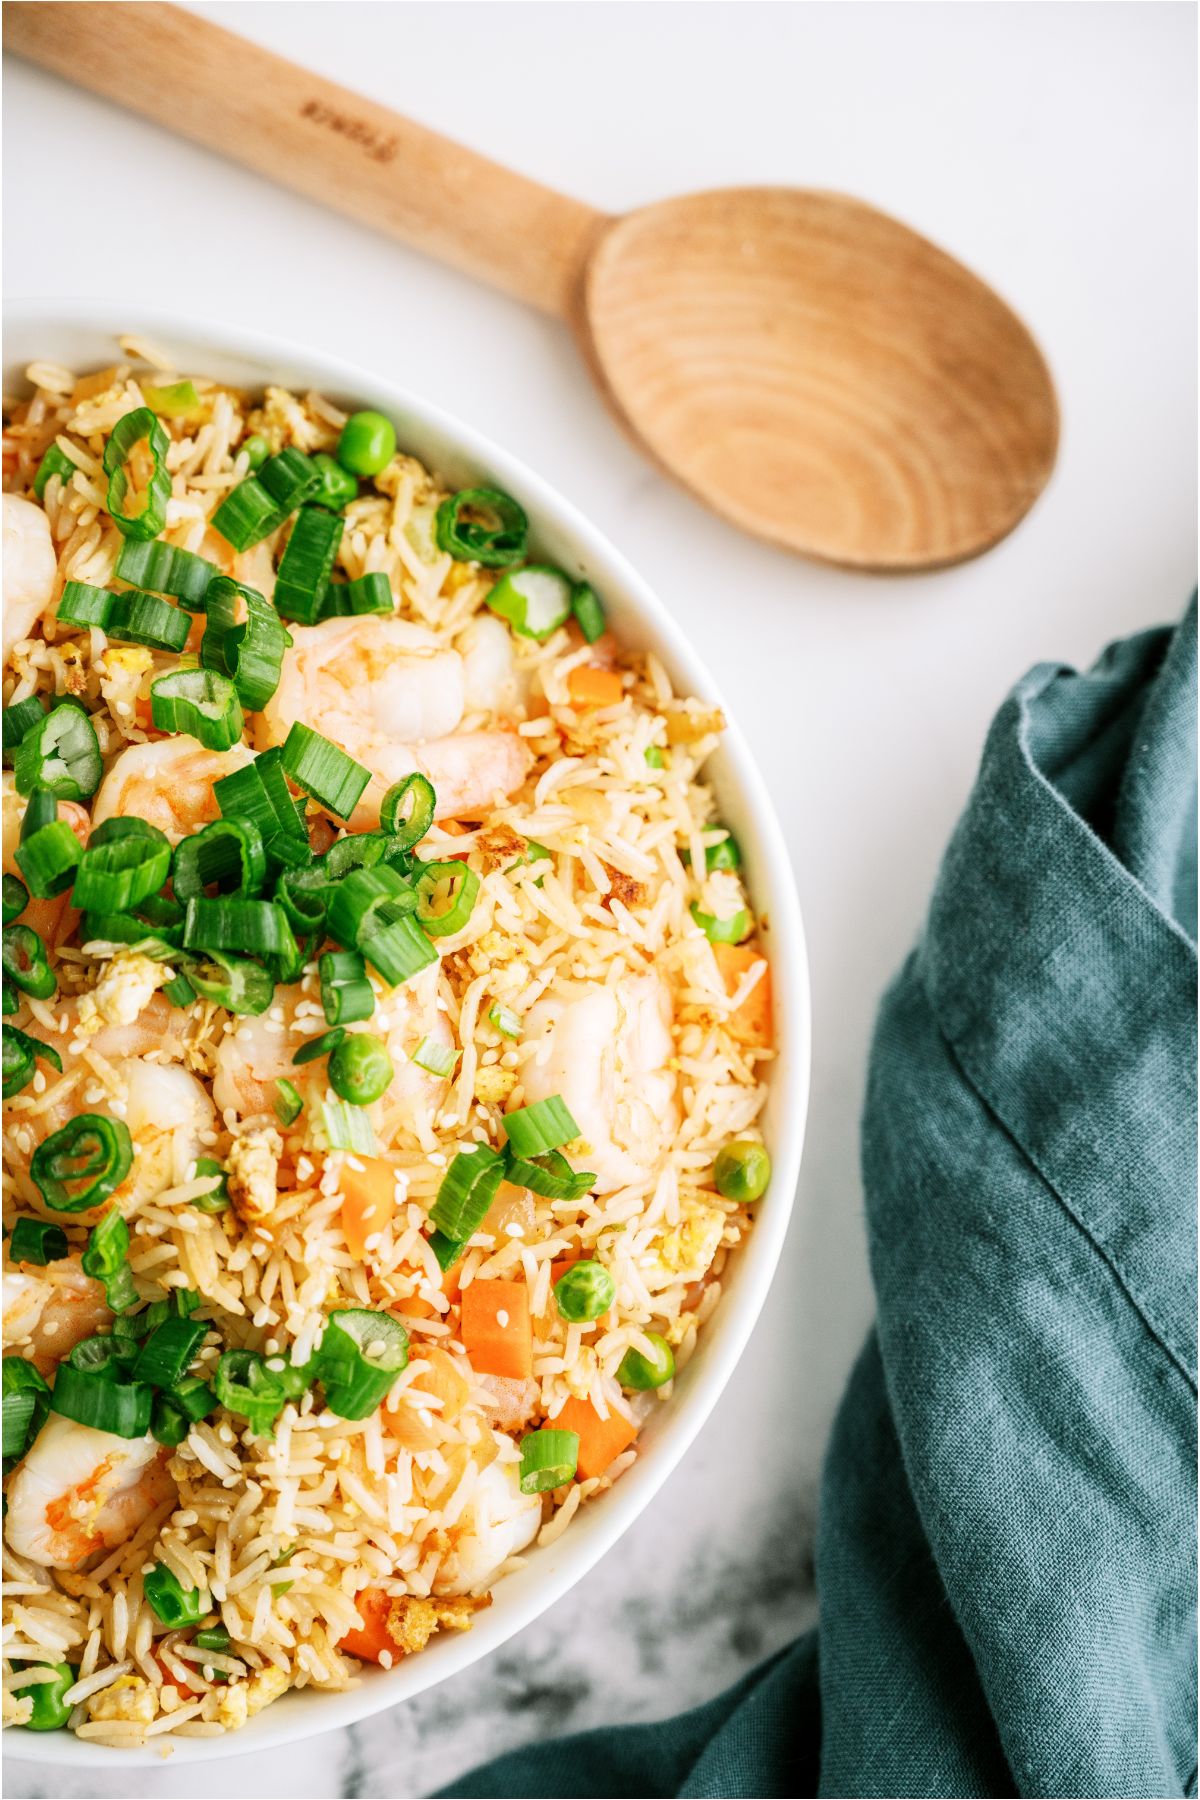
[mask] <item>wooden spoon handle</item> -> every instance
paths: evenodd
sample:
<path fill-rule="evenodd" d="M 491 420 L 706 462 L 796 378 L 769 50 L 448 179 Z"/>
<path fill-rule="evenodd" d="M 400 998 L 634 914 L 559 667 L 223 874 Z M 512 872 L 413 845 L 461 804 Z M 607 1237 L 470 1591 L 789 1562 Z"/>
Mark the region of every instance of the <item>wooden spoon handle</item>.
<path fill-rule="evenodd" d="M 42 0 L 10 0 L 4 7 L 5 48 L 234 160 L 558 316 L 569 314 L 592 241 L 606 217 L 173 5 L 153 3 L 78 3 L 67 7 Z"/>

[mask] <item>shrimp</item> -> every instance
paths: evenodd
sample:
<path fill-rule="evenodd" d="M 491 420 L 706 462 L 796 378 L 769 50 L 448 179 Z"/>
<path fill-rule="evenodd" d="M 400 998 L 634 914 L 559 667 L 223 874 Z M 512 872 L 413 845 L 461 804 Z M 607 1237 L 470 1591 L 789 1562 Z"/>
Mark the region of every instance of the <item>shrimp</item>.
<path fill-rule="evenodd" d="M 672 1054 L 670 994 L 656 973 L 628 977 L 614 986 L 579 986 L 570 998 L 548 994 L 528 1012 L 525 1035 L 533 1050 L 521 1071 L 526 1104 L 560 1095 L 580 1128 L 582 1143 L 576 1158 L 596 1173 L 596 1192 L 603 1194 L 648 1180 L 657 1170 L 679 1123 L 675 1075 L 667 1066 Z"/>
<path fill-rule="evenodd" d="M 139 816 L 164 831 L 173 845 L 204 823 L 217 819 L 219 810 L 212 783 L 253 761 L 253 753 L 242 744 L 223 752 L 209 751 L 185 735 L 154 741 L 131 744 L 117 758 L 102 781 L 94 803 L 93 827 L 114 816 Z"/>
<path fill-rule="evenodd" d="M 297 1016 L 302 997 L 300 988 L 277 989 L 271 1008 L 263 1015 L 241 1017 L 217 1047 L 213 1094 L 219 1111 L 245 1121 L 272 1114 L 276 1081 L 284 1076 L 295 1084 L 306 1099 L 314 1087 L 324 1092 L 327 1077 L 324 1062 L 294 1065 L 295 1051 L 303 1040 L 314 1035 L 322 1023 L 318 1015 Z M 445 1092 L 445 1079 L 428 1073 L 411 1059 L 426 1037 L 442 1048 L 453 1048 L 453 1036 L 446 1014 L 437 1006 L 439 967 L 431 963 L 405 986 L 381 994 L 376 1012 L 367 1020 L 351 1027 L 383 1038 L 392 1057 L 394 1073 L 386 1093 L 368 1111 L 379 1138 L 390 1143 L 402 1130 L 412 1132 L 418 1110 L 430 1111 Z"/>
<path fill-rule="evenodd" d="M 6 662 L 14 645 L 29 636 L 50 603 L 57 573 L 57 560 L 47 515 L 39 505 L 6 492 L 3 496 L 3 654 Z"/>
<path fill-rule="evenodd" d="M 540 1496 L 522 1494 L 519 1483 L 519 1463 L 493 1460 L 481 1470 L 458 1525 L 448 1532 L 454 1549 L 442 1567 L 437 1586 L 447 1593 L 478 1593 L 487 1589 L 507 1559 L 528 1546 L 540 1527 L 542 1514 Z M 509 1441 L 496 1432 L 493 1437 L 496 1447 L 506 1447 Z"/>
<path fill-rule="evenodd" d="M 85 1039 L 86 1047 L 110 1062 L 153 1055 L 163 1062 L 180 1061 L 185 1053 L 188 1022 L 186 1013 L 172 1005 L 160 991 L 151 995 L 137 1017 L 130 1022 L 105 1024 Z M 66 1059 L 80 1035 L 81 1003 L 88 996 L 80 995 L 55 1000 L 52 1004 L 56 1022 L 54 1027 L 36 1026 L 36 1034 Z"/>
<path fill-rule="evenodd" d="M 6 1345 L 31 1360 L 43 1376 L 48 1376 L 77 1343 L 109 1326 L 112 1317 L 102 1284 L 84 1275 L 78 1254 L 49 1263 L 34 1273 L 27 1265 L 5 1270 L 3 1280 L 4 1335 Z"/>
<path fill-rule="evenodd" d="M 68 1570 L 78 1569 L 97 1551 L 124 1543 L 162 1503 L 176 1496 L 176 1486 L 165 1465 L 170 1452 L 159 1445 L 151 1435 L 131 1440 L 51 1414 L 10 1482 L 4 1535 L 12 1550 L 38 1565 Z"/>
<path fill-rule="evenodd" d="M 373 777 L 351 817 L 352 830 L 377 827 L 381 800 L 388 787 L 412 772 L 423 772 L 436 788 L 438 818 L 484 811 L 519 787 L 529 767 L 529 753 L 510 723 L 461 733 L 458 729 L 468 707 L 499 714 L 505 679 L 498 667 L 495 645 L 477 639 L 464 657 L 421 626 L 394 616 L 334 618 L 313 627 L 292 627 L 293 648 L 285 654 L 281 682 L 259 718 L 260 747 L 283 743 L 291 724 L 298 719 L 329 738 L 371 770 Z"/>
<path fill-rule="evenodd" d="M 194 1075 L 177 1065 L 158 1065 L 137 1058 L 113 1065 L 126 1084 L 125 1119 L 134 1142 L 134 1166 L 114 1196 L 127 1214 L 143 1201 L 187 1180 L 214 1122 L 214 1108 L 205 1089 Z"/>

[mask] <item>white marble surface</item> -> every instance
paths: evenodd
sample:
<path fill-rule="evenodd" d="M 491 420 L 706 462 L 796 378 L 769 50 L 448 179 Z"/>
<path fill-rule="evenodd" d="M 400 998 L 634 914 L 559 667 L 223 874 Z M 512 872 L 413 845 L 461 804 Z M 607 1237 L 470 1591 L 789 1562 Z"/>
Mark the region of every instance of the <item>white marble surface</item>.
<path fill-rule="evenodd" d="M 988 718 L 1012 680 L 1039 657 L 1090 658 L 1106 639 L 1179 612 L 1194 578 L 1194 9 L 1177 5 L 283 4 L 200 7 L 200 11 L 544 179 L 614 209 L 691 187 L 763 180 L 845 188 L 909 219 L 997 284 L 1039 334 L 1061 387 L 1065 435 L 1055 482 L 1019 532 L 980 563 L 891 584 L 802 565 L 708 518 L 637 459 L 594 399 L 566 336 L 553 325 L 24 67 L 6 63 L 5 270 L 10 294 L 106 295 L 274 328 L 395 374 L 509 443 L 581 504 L 651 578 L 714 665 L 768 775 L 792 848 L 813 955 L 815 1075 L 800 1216 L 755 1341 L 704 1435 L 619 1551 L 509 1648 L 428 1695 L 348 1733 L 193 1771 L 160 1766 L 77 1777 L 9 1760 L 9 1795 L 394 1796 L 428 1793 L 483 1755 L 531 1737 L 616 1718 L 654 1718 L 707 1696 L 794 1634 L 811 1616 L 811 1524 L 821 1451 L 841 1384 L 870 1317 L 855 1144 L 869 1030 L 878 995 L 915 934 L 941 848 L 969 784 Z"/>

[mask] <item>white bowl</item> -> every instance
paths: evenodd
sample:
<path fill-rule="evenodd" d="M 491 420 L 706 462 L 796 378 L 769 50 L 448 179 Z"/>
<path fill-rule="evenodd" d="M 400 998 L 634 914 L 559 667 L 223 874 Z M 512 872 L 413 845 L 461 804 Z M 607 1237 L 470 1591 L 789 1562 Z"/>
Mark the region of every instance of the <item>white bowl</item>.
<path fill-rule="evenodd" d="M 810 998 L 802 922 L 784 841 L 769 796 L 733 721 L 706 770 L 722 812 L 741 845 L 750 892 L 767 925 L 779 1050 L 763 1125 L 773 1164 L 771 1188 L 746 1245 L 734 1260 L 724 1296 L 667 1403 L 642 1432 L 640 1459 L 607 1493 L 584 1509 L 559 1541 L 530 1555 L 527 1566 L 501 1582 L 493 1604 L 466 1634 L 446 1634 L 390 1671 L 366 1669 L 359 1688 L 329 1694 L 310 1689 L 287 1695 L 238 1732 L 214 1739 L 173 1738 L 173 1767 L 260 1750 L 352 1724 L 449 1678 L 515 1636 L 584 1576 L 647 1506 L 701 1428 L 736 1365 L 764 1303 L 781 1251 L 799 1171 L 809 1086 Z M 486 483 L 513 493 L 527 510 L 541 555 L 594 583 L 620 640 L 658 655 L 679 690 L 722 705 L 718 687 L 660 601 L 605 537 L 545 480 L 479 433 L 417 396 L 348 363 L 261 336 L 230 332 L 194 320 L 84 302 L 65 310 L 56 302 L 26 301 L 7 307 L 4 355 L 6 396 L 23 391 L 23 367 L 39 358 L 84 371 L 118 360 L 117 334 L 135 331 L 165 345 L 182 372 L 205 373 L 251 389 L 269 382 L 322 390 L 340 404 L 380 409 L 394 419 L 400 444 L 455 485 Z M 9 1739 L 10 1751 L 22 1759 L 71 1767 L 156 1763 L 164 1740 L 142 1752 L 107 1749 L 62 1732 Z"/>

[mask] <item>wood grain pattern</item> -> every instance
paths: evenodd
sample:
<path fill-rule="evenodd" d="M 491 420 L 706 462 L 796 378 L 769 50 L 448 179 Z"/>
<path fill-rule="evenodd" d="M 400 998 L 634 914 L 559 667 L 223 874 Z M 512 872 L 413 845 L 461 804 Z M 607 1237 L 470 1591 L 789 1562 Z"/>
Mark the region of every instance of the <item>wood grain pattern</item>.
<path fill-rule="evenodd" d="M 7 0 L 5 48 L 570 322 L 604 395 L 635 441 L 703 503 L 753 534 L 807 555 L 872 571 L 912 570 L 954 563 L 991 547 L 1021 519 L 1049 479 L 1059 440 L 1054 386 L 1038 347 L 1015 313 L 963 266 L 899 222 L 845 196 L 780 188 L 733 189 L 666 200 L 614 221 L 170 5 Z"/>

